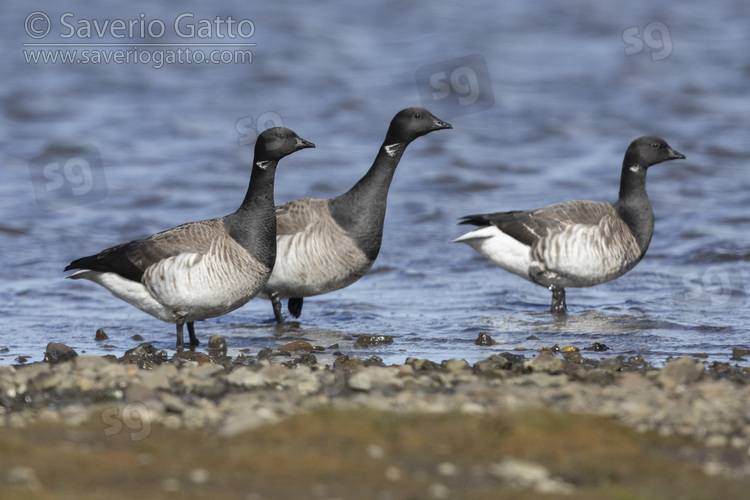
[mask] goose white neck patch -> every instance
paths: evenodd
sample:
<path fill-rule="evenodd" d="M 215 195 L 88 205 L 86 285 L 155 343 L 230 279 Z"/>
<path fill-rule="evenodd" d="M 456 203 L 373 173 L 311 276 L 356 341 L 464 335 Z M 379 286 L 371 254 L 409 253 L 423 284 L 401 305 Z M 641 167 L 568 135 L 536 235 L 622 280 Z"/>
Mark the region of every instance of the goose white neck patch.
<path fill-rule="evenodd" d="M 259 167 L 264 170 L 267 168 L 270 162 L 271 161 L 265 160 L 261 160 L 263 161 L 257 161 L 256 164 Z"/>
<path fill-rule="evenodd" d="M 395 156 L 395 155 L 401 147 L 403 145 L 400 143 L 395 143 L 393 144 L 384 146 L 385 151 L 387 155 L 391 157 Z"/>
<path fill-rule="evenodd" d="M 633 172 L 641 172 L 645 169 L 639 165 L 633 165 L 629 167 L 629 170 Z"/>

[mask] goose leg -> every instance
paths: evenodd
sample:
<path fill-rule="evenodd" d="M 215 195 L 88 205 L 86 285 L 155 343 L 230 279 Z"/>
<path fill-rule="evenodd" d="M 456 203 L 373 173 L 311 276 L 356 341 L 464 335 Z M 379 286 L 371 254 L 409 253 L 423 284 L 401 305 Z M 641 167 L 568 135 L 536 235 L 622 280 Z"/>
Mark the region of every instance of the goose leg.
<path fill-rule="evenodd" d="M 567 313 L 567 309 L 565 297 L 566 295 L 564 288 L 559 288 L 551 285 L 550 289 L 553 293 L 552 297 L 552 301 L 550 311 L 554 314 L 558 314 L 563 315 Z"/>
<path fill-rule="evenodd" d="M 294 318 L 298 318 L 301 314 L 303 303 L 303 298 L 302 297 L 298 298 L 290 298 L 288 301 L 288 309 L 290 313 Z"/>
<path fill-rule="evenodd" d="M 281 301 L 279 296 L 277 292 L 272 292 L 270 295 L 270 300 L 271 298 L 275 318 L 277 323 L 281 324 L 285 322 L 281 311 Z"/>
<path fill-rule="evenodd" d="M 184 322 L 182 321 L 177 321 L 176 328 L 176 346 L 178 350 L 180 350 L 184 347 L 184 343 L 183 328 Z"/>
<path fill-rule="evenodd" d="M 200 343 L 195 334 L 194 326 L 194 322 L 188 322 L 187 324 L 190 342 L 191 347 L 192 346 L 198 346 Z"/>

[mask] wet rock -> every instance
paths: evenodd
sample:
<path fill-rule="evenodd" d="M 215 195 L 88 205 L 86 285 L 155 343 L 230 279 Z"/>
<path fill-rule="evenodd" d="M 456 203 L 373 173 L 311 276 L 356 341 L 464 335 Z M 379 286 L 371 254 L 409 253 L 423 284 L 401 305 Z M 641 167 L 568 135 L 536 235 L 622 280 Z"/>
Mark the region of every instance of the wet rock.
<path fill-rule="evenodd" d="M 226 341 L 222 336 L 218 335 L 214 335 L 209 339 L 208 346 L 208 350 L 210 355 L 216 356 L 218 355 L 225 356 L 227 352 L 227 345 Z"/>
<path fill-rule="evenodd" d="M 311 353 L 306 353 L 288 362 L 282 363 L 289 368 L 293 368 L 302 365 L 311 367 L 319 364 L 315 355 Z"/>
<path fill-rule="evenodd" d="M 78 357 L 78 353 L 70 347 L 61 343 L 50 342 L 47 346 L 45 352 L 44 361 L 51 364 L 55 364 L 71 360 Z"/>
<path fill-rule="evenodd" d="M 683 385 L 688 385 L 696 382 L 702 379 L 704 375 L 704 367 L 702 363 L 687 357 L 682 357 L 670 361 L 661 370 L 657 377 L 657 381 L 664 387 L 668 389 Z"/>
<path fill-rule="evenodd" d="M 257 357 L 258 360 L 267 359 L 265 358 L 273 357 L 275 354 L 271 348 L 269 347 L 265 347 L 258 352 Z"/>
<path fill-rule="evenodd" d="M 610 348 L 604 344 L 599 342 L 595 342 L 589 347 L 584 347 L 584 350 L 588 350 L 596 352 L 601 352 L 608 351 Z"/>
<path fill-rule="evenodd" d="M 281 352 L 300 352 L 298 351 L 310 352 L 314 349 L 311 343 L 306 341 L 300 340 L 296 340 L 278 347 L 277 350 Z"/>
<path fill-rule="evenodd" d="M 377 356 L 372 356 L 363 360 L 365 365 L 365 366 L 370 367 L 374 366 L 377 367 L 384 367 L 386 366 L 381 358 Z"/>
<path fill-rule="evenodd" d="M 359 347 L 369 347 L 379 345 L 389 344 L 393 343 L 393 337 L 388 335 L 359 335 L 355 344 Z"/>
<path fill-rule="evenodd" d="M 474 343 L 480 346 L 490 346 L 498 344 L 491 336 L 485 333 L 480 332 L 477 338 Z"/>
<path fill-rule="evenodd" d="M 139 334 L 135 334 L 130 338 L 133 340 L 141 342 L 145 339 Z"/>
<path fill-rule="evenodd" d="M 101 329 L 97 329 L 95 335 L 95 339 L 93 340 L 97 341 L 108 340 L 109 338 L 108 336 L 103 329 L 99 328 Z"/>
<path fill-rule="evenodd" d="M 156 348 L 149 343 L 143 343 L 132 349 L 126 351 L 120 361 L 122 364 L 135 364 L 142 367 L 145 367 L 152 364 L 160 364 L 166 361 L 168 358 L 166 351 Z"/>

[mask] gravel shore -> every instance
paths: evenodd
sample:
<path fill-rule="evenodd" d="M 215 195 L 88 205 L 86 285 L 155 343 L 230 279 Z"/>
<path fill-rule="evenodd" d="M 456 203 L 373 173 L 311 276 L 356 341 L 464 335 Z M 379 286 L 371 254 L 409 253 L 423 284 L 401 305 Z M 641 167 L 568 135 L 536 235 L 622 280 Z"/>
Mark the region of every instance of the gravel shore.
<path fill-rule="evenodd" d="M 118 359 L 113 356 L 79 356 L 66 345 L 50 343 L 44 361 L 22 366 L 0 366 L 0 426 L 19 428 L 42 420 L 72 424 L 95 417 L 114 429 L 131 426 L 133 432 L 156 424 L 175 429 L 203 429 L 228 437 L 301 413 L 328 407 L 362 408 L 395 412 L 490 414 L 528 408 L 544 408 L 564 412 L 612 417 L 640 431 L 656 431 L 662 435 L 689 436 L 709 446 L 750 447 L 750 370 L 725 363 L 708 364 L 696 358 L 674 358 L 657 370 L 638 357 L 598 360 L 583 356 L 581 352 L 547 349 L 529 356 L 510 353 L 497 354 L 471 365 L 462 359 L 432 360 L 407 358 L 404 364 L 385 366 L 378 357 L 360 358 L 338 355 L 331 365 L 317 362 L 315 345 L 299 340 L 273 350 L 265 349 L 253 356 L 225 357 L 223 338 L 213 338 L 207 353 L 186 350 L 171 357 L 145 342 Z"/>
<path fill-rule="evenodd" d="M 379 357 L 356 357 L 299 340 L 252 355 L 227 356 L 225 339 L 213 337 L 206 351 L 187 350 L 170 355 L 145 342 L 121 356 L 81 356 L 68 346 L 50 342 L 43 362 L 0 367 L 0 471 L 0 490 L 10 498 L 26 498 L 31 491 L 39 498 L 82 498 L 89 491 L 105 492 L 108 499 L 131 498 L 146 491 L 149 498 L 193 498 L 222 497 L 262 499 L 279 498 L 515 498 L 521 489 L 525 498 L 573 496 L 580 498 L 739 498 L 750 485 L 750 370 L 734 365 L 685 357 L 668 360 L 661 369 L 647 364 L 639 356 L 595 358 L 606 346 L 595 344 L 585 351 L 555 346 L 535 352 L 499 353 L 471 365 L 463 359 L 434 360 L 407 358 L 403 364 L 386 366 Z M 362 338 L 363 349 L 388 339 Z M 748 352 L 736 348 L 737 361 Z"/>

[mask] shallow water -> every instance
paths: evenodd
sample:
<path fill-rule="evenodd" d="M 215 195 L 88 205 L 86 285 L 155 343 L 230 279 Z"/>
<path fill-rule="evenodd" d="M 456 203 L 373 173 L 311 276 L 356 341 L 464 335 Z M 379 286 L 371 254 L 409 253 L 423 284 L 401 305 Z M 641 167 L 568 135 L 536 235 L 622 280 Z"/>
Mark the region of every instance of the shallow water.
<path fill-rule="evenodd" d="M 288 126 L 319 146 L 284 159 L 277 173 L 276 202 L 307 196 L 326 197 L 346 191 L 369 167 L 392 116 L 401 108 L 422 104 L 455 127 L 420 138 L 408 148 L 391 186 L 383 247 L 374 269 L 355 286 L 306 301 L 299 324 L 274 325 L 269 302 L 256 300 L 231 314 L 195 325 L 204 343 L 213 334 L 225 335 L 232 355 L 298 339 L 399 363 L 409 356 L 477 360 L 503 350 L 552 346 L 606 344 L 612 350 L 590 356 L 639 355 L 659 365 L 669 356 L 708 353 L 708 361 L 729 361 L 733 347 L 750 347 L 747 288 L 750 253 L 750 98 L 750 64 L 743 50 L 750 45 L 750 4 L 737 0 L 654 3 L 640 0 L 619 7 L 584 0 L 564 9 L 554 3 L 479 1 L 448 4 L 429 2 L 383 2 L 367 8 L 336 0 L 291 8 L 277 3 L 251 9 L 242 3 L 131 3 L 121 6 L 76 2 L 47 13 L 53 25 L 47 37 L 32 39 L 23 24 L 34 9 L 19 1 L 6 2 L 1 37 L 0 137 L 4 180 L 0 185 L 0 250 L 2 256 L 0 364 L 40 360 L 48 341 L 63 341 L 80 352 L 119 355 L 136 344 L 135 333 L 165 350 L 174 347 L 174 328 L 130 307 L 94 284 L 65 280 L 61 269 L 72 259 L 185 222 L 229 214 L 245 195 L 255 122 Z M 500 270 L 467 247 L 448 243 L 467 229 L 455 224 L 460 215 L 533 207 L 573 199 L 615 200 L 623 151 L 633 138 L 647 134 L 661 135 L 688 159 L 655 166 L 649 175 L 649 193 L 657 217 L 656 232 L 646 258 L 624 278 L 594 288 L 568 290 L 569 318 L 558 321 L 548 314 L 550 292 Z M 115 20 L 162 20 L 168 31 L 163 37 L 126 39 L 128 46 L 153 42 L 225 42 L 229 39 L 177 37 L 171 25 L 180 14 L 191 13 L 190 19 L 252 19 L 256 32 L 243 42 L 255 43 L 251 64 L 100 64 L 26 63 L 23 42 L 123 43 L 122 38 L 69 36 L 58 20 L 65 11 L 69 23 Z M 353 338 L 362 333 L 393 335 L 391 344 L 357 351 Z M 447 99 L 434 100 L 429 92 L 455 77 Z M 489 333 L 499 344 L 490 348 L 473 345 L 479 332 Z M 93 340 L 97 328 L 104 328 L 111 339 L 105 343 Z M 60 166 L 57 177 L 42 169 L 55 161 Z"/>

